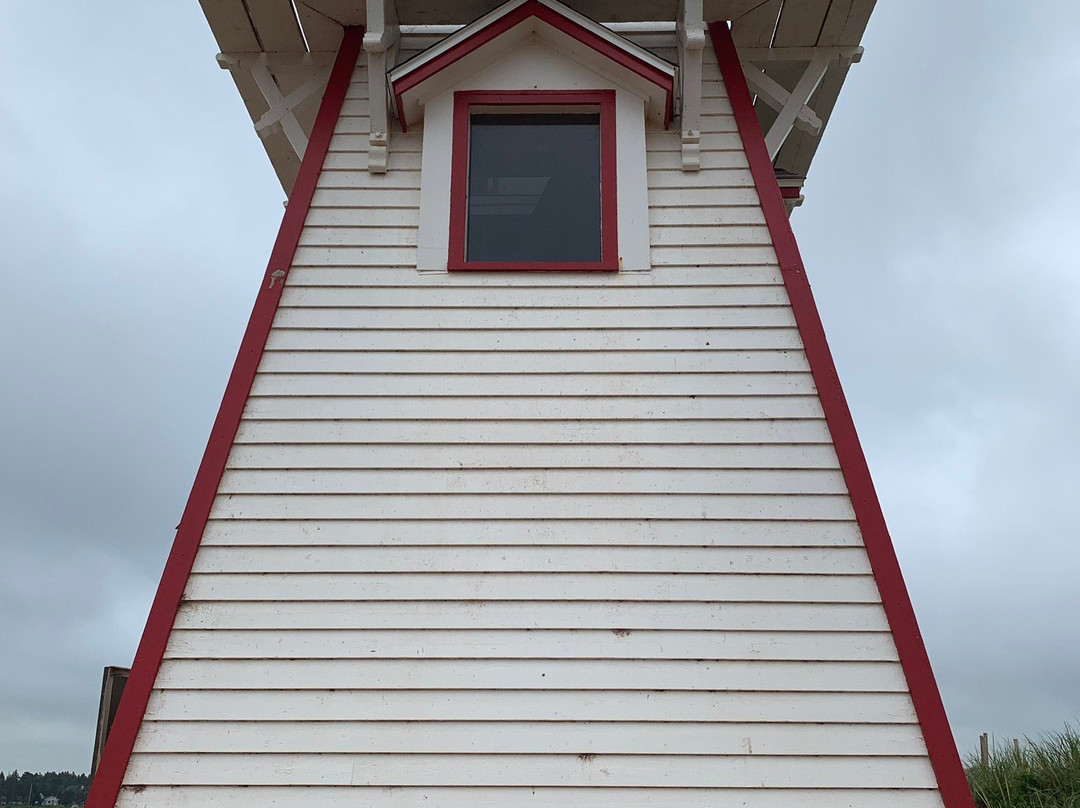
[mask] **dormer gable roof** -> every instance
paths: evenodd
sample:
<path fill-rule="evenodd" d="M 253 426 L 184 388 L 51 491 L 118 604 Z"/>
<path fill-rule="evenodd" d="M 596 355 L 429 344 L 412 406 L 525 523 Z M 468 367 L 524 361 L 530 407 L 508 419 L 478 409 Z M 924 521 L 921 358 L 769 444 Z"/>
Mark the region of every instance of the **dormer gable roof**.
<path fill-rule="evenodd" d="M 676 67 L 555 0 L 511 0 L 389 72 L 389 81 L 398 116 L 404 129 L 423 118 L 423 101 L 450 87 L 457 81 L 489 66 L 527 38 L 535 36 L 558 51 L 631 88 L 644 99 L 648 116 L 668 127 L 673 116 Z"/>

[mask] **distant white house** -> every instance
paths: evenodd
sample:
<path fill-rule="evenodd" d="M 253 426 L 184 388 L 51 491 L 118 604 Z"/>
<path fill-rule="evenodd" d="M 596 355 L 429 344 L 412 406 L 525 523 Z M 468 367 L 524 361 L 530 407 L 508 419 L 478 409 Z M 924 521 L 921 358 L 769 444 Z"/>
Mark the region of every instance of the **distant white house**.
<path fill-rule="evenodd" d="M 59 801 L 58 797 L 54 796 L 50 796 L 42 799 L 41 806 L 59 806 Z"/>

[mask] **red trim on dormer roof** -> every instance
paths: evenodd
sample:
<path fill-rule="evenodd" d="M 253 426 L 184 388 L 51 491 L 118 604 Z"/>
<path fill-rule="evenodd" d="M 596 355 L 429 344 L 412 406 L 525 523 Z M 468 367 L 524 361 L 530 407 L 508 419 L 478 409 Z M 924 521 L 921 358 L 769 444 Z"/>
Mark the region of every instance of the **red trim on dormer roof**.
<path fill-rule="evenodd" d="M 738 54 L 726 23 L 709 23 L 711 39 L 779 263 L 781 273 L 867 553 L 943 801 L 946 808 L 975 808 L 885 520 L 841 385 L 759 123 Z"/>
<path fill-rule="evenodd" d="M 527 0 L 521 5 L 476 31 L 457 44 L 392 83 L 392 89 L 402 130 L 407 131 L 403 99 L 404 94 L 461 59 L 520 24 L 533 17 L 564 33 L 644 79 L 661 88 L 666 94 L 664 124 L 667 129 L 673 117 L 674 105 L 674 78 L 625 50 L 538 0 Z"/>
<path fill-rule="evenodd" d="M 178 529 L 136 654 L 134 663 L 86 803 L 86 808 L 114 808 L 189 576 L 266 343 L 298 244 L 322 167 L 362 45 L 363 27 L 350 27 L 345 32 L 271 256 L 216 419 Z"/>

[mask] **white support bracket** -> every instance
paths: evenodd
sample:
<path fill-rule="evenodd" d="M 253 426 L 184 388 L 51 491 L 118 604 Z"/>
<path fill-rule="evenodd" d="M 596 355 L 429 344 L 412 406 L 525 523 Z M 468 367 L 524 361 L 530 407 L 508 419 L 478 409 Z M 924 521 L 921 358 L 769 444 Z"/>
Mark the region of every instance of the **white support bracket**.
<path fill-rule="evenodd" d="M 700 138 L 702 71 L 702 54 L 706 41 L 702 0 L 680 0 L 677 28 L 679 47 L 681 91 L 681 168 L 685 171 L 696 171 L 700 169 Z"/>
<path fill-rule="evenodd" d="M 831 64 L 836 63 L 846 66 L 861 60 L 863 52 L 862 47 L 848 48 L 811 47 L 807 48 L 753 48 L 740 51 L 744 74 L 751 90 L 779 114 L 764 139 L 771 159 L 775 158 L 794 127 L 815 136 L 819 135 L 823 126 L 822 119 L 807 105 L 823 79 Z M 757 66 L 763 63 L 808 61 L 807 66 L 795 87 L 790 93 Z"/>
<path fill-rule="evenodd" d="M 270 55 L 265 53 L 246 54 L 218 54 L 217 59 L 220 66 L 231 71 L 248 70 L 270 108 L 253 124 L 256 131 L 263 140 L 279 130 L 283 131 L 297 157 L 302 160 L 307 148 L 308 136 L 294 114 L 296 107 L 312 95 L 323 90 L 329 79 L 330 70 L 306 53 L 292 62 L 291 66 L 309 64 L 315 72 L 313 76 L 287 95 L 283 95 L 271 72 Z"/>
<path fill-rule="evenodd" d="M 368 159 L 368 172 L 379 174 L 386 173 L 389 147 L 389 102 L 386 75 L 389 66 L 393 61 L 393 51 L 400 41 L 400 31 L 397 23 L 395 6 L 393 0 L 366 0 L 367 25 L 362 43 L 368 59 L 368 101 L 370 120 Z"/>

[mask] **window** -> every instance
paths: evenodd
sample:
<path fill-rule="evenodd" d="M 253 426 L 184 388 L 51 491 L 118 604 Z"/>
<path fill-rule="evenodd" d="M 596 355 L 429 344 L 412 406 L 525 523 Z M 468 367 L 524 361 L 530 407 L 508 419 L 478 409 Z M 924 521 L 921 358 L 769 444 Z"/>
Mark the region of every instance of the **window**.
<path fill-rule="evenodd" d="M 618 270 L 615 92 L 611 90 L 592 91 L 476 91 L 455 93 L 452 155 L 448 268 L 452 270 Z"/>

